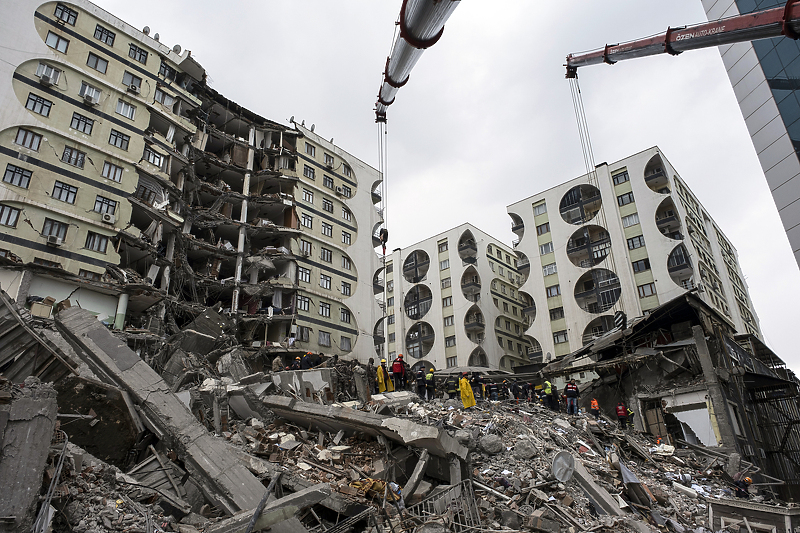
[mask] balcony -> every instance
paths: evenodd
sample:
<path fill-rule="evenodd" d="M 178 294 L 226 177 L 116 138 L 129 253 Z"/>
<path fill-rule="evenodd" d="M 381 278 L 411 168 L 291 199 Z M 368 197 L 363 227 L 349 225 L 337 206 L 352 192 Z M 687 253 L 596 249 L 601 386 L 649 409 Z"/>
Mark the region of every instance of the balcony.
<path fill-rule="evenodd" d="M 485 323 L 482 317 L 467 317 L 465 321 L 464 327 L 466 331 L 484 331 L 485 327 Z"/>
<path fill-rule="evenodd" d="M 667 216 L 659 218 L 656 219 L 657 227 L 658 225 L 659 229 L 663 227 L 664 226 L 668 226 L 678 221 L 677 217 L 674 215 L 670 215 L 672 216 Z"/>
<path fill-rule="evenodd" d="M 536 307 L 532 305 L 530 306 L 524 307 L 522 310 L 523 315 L 528 315 L 526 316 L 535 315 L 536 311 Z"/>
<path fill-rule="evenodd" d="M 377 204 L 381 202 L 382 198 L 382 197 L 380 193 L 377 189 L 372 191 L 371 190 L 371 195 L 373 203 L 373 204 Z"/>
<path fill-rule="evenodd" d="M 518 224 L 512 225 L 512 232 L 516 234 L 518 232 L 522 230 L 524 230 L 524 223 L 520 223 Z"/>
<path fill-rule="evenodd" d="M 517 264 L 517 270 L 521 272 L 524 270 L 527 271 L 530 269 L 530 264 L 529 260 L 519 260 Z"/>
<path fill-rule="evenodd" d="M 469 281 L 461 284 L 462 291 L 465 295 L 474 293 L 480 291 L 481 287 L 481 283 L 474 281 Z"/>
<path fill-rule="evenodd" d="M 373 285 L 374 294 L 379 294 L 383 292 L 384 290 L 384 286 L 382 283 L 374 282 Z"/>
<path fill-rule="evenodd" d="M 673 263 L 672 261 L 669 261 L 668 270 L 671 275 L 682 272 L 687 270 L 691 271 L 691 266 L 687 261 Z"/>
<path fill-rule="evenodd" d="M 645 176 L 645 180 L 647 183 L 660 179 L 666 179 L 666 177 L 662 169 L 659 169 L 659 170 L 651 174 Z"/>

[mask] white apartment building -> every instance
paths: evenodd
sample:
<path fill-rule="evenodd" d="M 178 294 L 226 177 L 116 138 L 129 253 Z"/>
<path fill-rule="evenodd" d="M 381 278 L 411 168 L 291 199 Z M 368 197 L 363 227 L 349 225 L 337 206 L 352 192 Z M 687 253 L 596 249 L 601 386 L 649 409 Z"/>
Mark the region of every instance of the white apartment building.
<path fill-rule="evenodd" d="M 386 300 L 387 311 L 385 345 L 378 347 L 378 354 L 387 353 L 389 362 L 399 354 L 414 368 L 423 364 L 437 369 L 468 366 L 476 366 L 509 370 L 515 366 L 529 361 L 531 347 L 522 334 L 531 322 L 529 300 L 518 290 L 524 280 L 517 269 L 517 259 L 512 248 L 467 223 L 403 249 L 397 249 L 385 258 Z M 381 323 L 376 338 L 382 335 Z"/>
<path fill-rule="evenodd" d="M 614 163 L 598 165 L 594 174 L 579 177 L 508 206 L 507 210 L 512 219 L 512 230 L 518 237 L 515 246 L 520 272 L 528 278 L 519 292 L 533 301 L 531 326 L 524 332 L 527 338 L 544 360 L 565 355 L 614 327 L 613 314 L 621 310 L 629 317 L 639 316 L 686 291 L 696 289 L 703 300 L 716 309 L 740 332 L 762 336 L 734 247 L 656 146 Z"/>

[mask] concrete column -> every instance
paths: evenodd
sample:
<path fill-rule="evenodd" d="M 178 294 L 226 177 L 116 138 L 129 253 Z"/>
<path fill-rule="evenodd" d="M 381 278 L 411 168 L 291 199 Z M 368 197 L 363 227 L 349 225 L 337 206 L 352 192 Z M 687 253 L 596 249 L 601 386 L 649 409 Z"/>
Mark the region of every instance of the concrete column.
<path fill-rule="evenodd" d="M 237 257 L 235 271 L 235 283 L 231 305 L 231 311 L 235 313 L 239 306 L 240 288 L 246 231 L 245 227 L 240 227 L 238 244 L 237 249 Z M 246 198 L 250 193 L 250 185 L 251 173 L 253 168 L 254 154 L 253 146 L 255 137 L 255 129 L 250 127 L 249 136 L 249 143 L 247 163 L 247 171 L 244 176 L 242 193 Z M 246 223 L 248 216 L 248 203 L 245 198 L 241 203 L 240 222 Z"/>
<path fill-rule="evenodd" d="M 708 386 L 708 392 L 710 401 L 716 418 L 719 437 L 722 446 L 731 447 L 736 447 L 736 441 L 731 422 L 727 403 L 722 393 L 721 388 L 711 356 L 705 338 L 703 330 L 701 326 L 695 326 L 692 328 L 695 342 L 704 377 Z"/>
<path fill-rule="evenodd" d="M 170 277 L 171 271 L 171 265 L 174 258 L 174 252 L 176 236 L 174 233 L 171 233 L 168 238 L 166 250 L 166 258 L 169 264 L 165 266 L 162 275 L 161 289 L 167 291 L 169 290 Z"/>
<path fill-rule="evenodd" d="M 114 324 L 114 329 L 119 330 L 123 329 L 129 300 L 129 296 L 126 292 L 119 295 Z"/>

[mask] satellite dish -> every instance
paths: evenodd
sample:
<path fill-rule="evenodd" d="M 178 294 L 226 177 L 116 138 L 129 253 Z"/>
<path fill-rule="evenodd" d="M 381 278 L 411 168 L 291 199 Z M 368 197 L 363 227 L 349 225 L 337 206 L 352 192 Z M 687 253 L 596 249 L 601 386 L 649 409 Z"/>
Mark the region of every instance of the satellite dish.
<path fill-rule="evenodd" d="M 160 39 L 160 37 L 158 33 L 155 33 L 154 38 L 157 41 L 161 40 Z"/>
<path fill-rule="evenodd" d="M 182 49 L 180 45 L 179 44 L 175 44 L 177 45 L 174 45 L 173 49 L 172 49 L 174 53 L 179 54 L 181 53 Z"/>
<path fill-rule="evenodd" d="M 294 123 L 294 116 L 291 116 L 290 120 L 288 120 L 292 123 Z"/>
<path fill-rule="evenodd" d="M 145 35 L 149 35 L 150 34 L 150 30 L 149 26 L 145 26 L 142 31 Z"/>
<path fill-rule="evenodd" d="M 315 124 L 312 124 L 310 130 L 312 132 L 314 132 L 315 128 Z"/>
<path fill-rule="evenodd" d="M 552 465 L 551 472 L 558 481 L 565 483 L 571 479 L 575 469 L 575 459 L 568 451 L 561 451 L 554 457 Z"/>

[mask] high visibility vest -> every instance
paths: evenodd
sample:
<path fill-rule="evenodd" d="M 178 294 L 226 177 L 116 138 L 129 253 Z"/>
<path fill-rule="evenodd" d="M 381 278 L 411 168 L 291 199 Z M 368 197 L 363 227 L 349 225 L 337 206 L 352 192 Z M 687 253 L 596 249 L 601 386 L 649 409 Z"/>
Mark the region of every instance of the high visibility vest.
<path fill-rule="evenodd" d="M 599 405 L 596 399 L 592 399 L 591 404 L 591 409 L 595 410 L 599 410 Z"/>
<path fill-rule="evenodd" d="M 545 381 L 544 384 L 544 390 L 545 394 L 550 395 L 552 391 L 552 386 L 550 382 L 549 381 Z"/>

